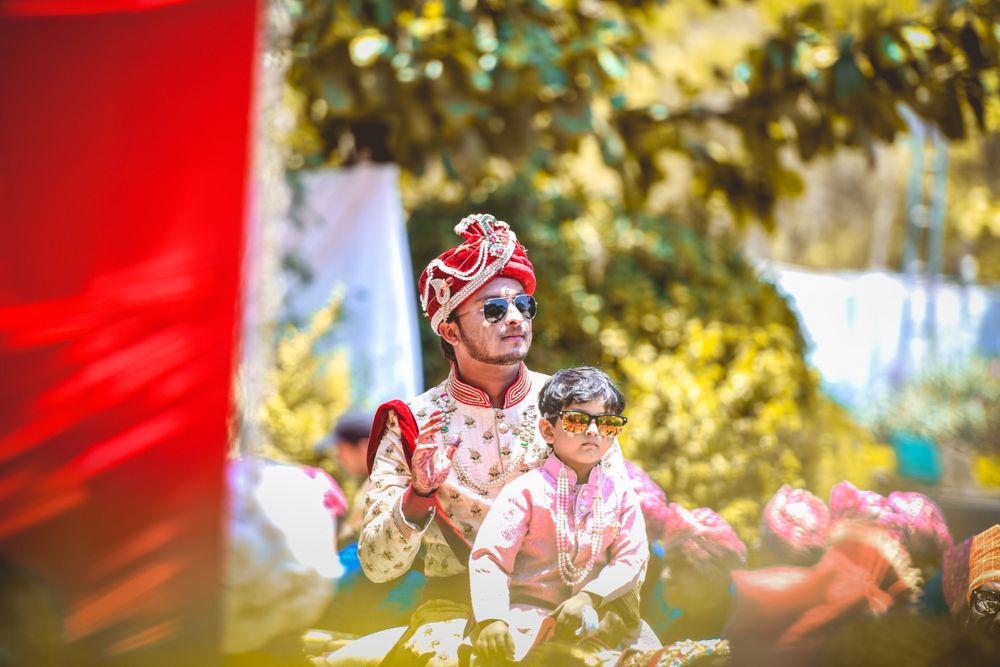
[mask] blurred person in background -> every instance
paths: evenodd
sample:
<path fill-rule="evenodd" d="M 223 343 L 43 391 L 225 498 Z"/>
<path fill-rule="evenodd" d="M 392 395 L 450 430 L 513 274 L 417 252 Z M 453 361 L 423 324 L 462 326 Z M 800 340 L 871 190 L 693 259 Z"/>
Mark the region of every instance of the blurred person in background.
<path fill-rule="evenodd" d="M 825 503 L 819 498 L 805 489 L 794 489 L 784 484 L 767 503 L 762 515 L 759 561 L 761 566 L 784 565 L 808 566 L 817 563 L 825 551 L 830 523 L 830 513 Z"/>
<path fill-rule="evenodd" d="M 967 605 L 965 627 L 974 630 L 978 630 L 995 637 L 1000 636 L 1000 524 L 997 524 L 973 537 L 969 557 L 969 577 L 966 598 Z"/>
<path fill-rule="evenodd" d="M 829 532 L 830 547 L 817 564 L 811 567 L 781 566 L 734 572 L 735 604 L 724 635 L 729 639 L 734 665 L 791 666 L 815 664 L 831 637 L 849 619 L 867 615 L 881 615 L 900 604 L 904 607 L 919 595 L 919 572 L 911 566 L 910 557 L 899 538 L 892 532 L 870 522 L 854 520 L 840 520 Z"/>
<path fill-rule="evenodd" d="M 950 531 L 939 506 L 931 499 L 922 493 L 893 491 L 886 499 L 892 511 L 893 524 L 910 554 L 914 565 L 920 570 L 923 583 L 923 592 L 917 603 L 921 612 L 928 615 L 947 615 L 949 606 L 943 591 L 943 556 L 954 544 Z"/>
<path fill-rule="evenodd" d="M 224 631 L 222 639 L 223 652 L 228 655 L 242 655 L 248 659 L 262 655 L 301 656 L 301 635 L 317 621 L 334 598 L 337 582 L 345 572 L 337 553 L 337 519 L 347 508 L 346 498 L 335 480 L 318 468 L 251 457 L 228 460 L 228 533 L 227 566 L 224 573 Z"/>
<path fill-rule="evenodd" d="M 367 448 L 374 412 L 360 409 L 349 409 L 337 421 L 331 439 L 321 452 L 324 458 L 331 458 L 336 461 L 337 475 L 341 480 L 349 500 L 349 509 L 341 524 L 338 536 L 339 544 L 344 545 L 356 542 L 364 515 L 364 499 L 368 486 Z"/>
<path fill-rule="evenodd" d="M 943 593 L 941 565 L 944 551 L 952 546 L 953 541 L 941 510 L 935 502 L 925 495 L 917 492 L 893 492 L 886 497 L 873 491 L 858 489 L 847 481 L 842 481 L 833 487 L 830 496 L 830 510 L 832 519 L 853 519 L 870 521 L 897 536 L 911 555 L 911 559 L 920 572 L 924 590 L 917 603 L 924 614 L 945 614 L 948 607 Z"/>
<path fill-rule="evenodd" d="M 664 550 L 662 579 L 664 599 L 672 610 L 672 620 L 659 637 L 665 645 L 681 640 L 706 640 L 720 637 L 731 608 L 732 571 L 745 565 L 747 557 L 747 548 L 729 524 L 713 510 L 704 507 L 688 510 L 676 503 L 670 503 L 664 517 L 663 528 Z"/>
<path fill-rule="evenodd" d="M 387 624 L 396 625 L 405 623 L 417 604 L 424 581 L 422 573 L 413 570 L 393 582 L 377 583 L 370 580 L 363 573 L 358 555 L 358 541 L 365 510 L 365 497 L 369 484 L 367 456 L 369 436 L 375 412 L 355 408 L 347 411 L 338 419 L 324 455 L 335 460 L 338 474 L 348 491 L 348 511 L 338 532 L 339 558 L 345 573 L 338 582 L 336 596 L 322 618 L 315 624 L 321 629 L 336 632 L 332 637 L 334 647 L 343 644 L 339 639 L 346 635 L 361 635 L 376 631 Z"/>

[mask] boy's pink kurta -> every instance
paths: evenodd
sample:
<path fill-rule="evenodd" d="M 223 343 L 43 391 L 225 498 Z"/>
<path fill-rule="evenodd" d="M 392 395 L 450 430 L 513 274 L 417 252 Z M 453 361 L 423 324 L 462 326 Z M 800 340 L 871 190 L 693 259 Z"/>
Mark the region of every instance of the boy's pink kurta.
<path fill-rule="evenodd" d="M 615 476 L 606 474 L 605 461 L 593 469 L 586 484 L 576 485 L 576 474 L 567 467 L 570 485 L 569 522 L 572 562 L 579 569 L 589 561 L 592 547 L 586 531 L 596 495 L 600 493 L 603 503 L 604 532 L 593 569 L 583 581 L 571 587 L 563 583 L 559 574 L 554 516 L 558 475 L 564 464 L 553 454 L 542 466 L 507 484 L 495 500 L 477 535 L 470 559 L 470 574 L 473 611 L 477 623 L 490 618 L 507 621 L 517 646 L 515 658 L 520 659 L 533 642 L 541 622 L 549 611 L 582 590 L 596 594 L 610 602 L 641 583 L 648 557 L 648 548 L 644 522 L 635 493 Z"/>

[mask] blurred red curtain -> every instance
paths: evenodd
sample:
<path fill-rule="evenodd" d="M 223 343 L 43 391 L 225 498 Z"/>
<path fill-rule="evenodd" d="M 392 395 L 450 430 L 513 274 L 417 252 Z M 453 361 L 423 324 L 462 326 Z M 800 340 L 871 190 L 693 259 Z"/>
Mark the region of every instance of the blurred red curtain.
<path fill-rule="evenodd" d="M 239 327 L 240 274 L 247 202 L 252 99 L 259 8 L 256 0 L 0 0 L 0 554 L 36 572 L 58 599 L 68 664 L 212 664 L 220 632 L 224 468 L 231 381 Z"/>

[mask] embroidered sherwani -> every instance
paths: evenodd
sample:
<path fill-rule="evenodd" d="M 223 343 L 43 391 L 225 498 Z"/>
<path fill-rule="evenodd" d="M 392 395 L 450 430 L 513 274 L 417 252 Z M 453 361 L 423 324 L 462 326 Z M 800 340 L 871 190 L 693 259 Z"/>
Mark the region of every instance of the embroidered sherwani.
<path fill-rule="evenodd" d="M 517 378 L 505 393 L 503 407 L 493 408 L 485 392 L 460 381 L 454 368 L 444 382 L 407 402 L 421 429 L 435 411 L 442 412 L 442 430 L 446 436 L 458 436 L 462 439 L 453 459 L 452 471 L 436 492 L 440 505 L 469 541 L 473 540 L 493 501 L 506 483 L 543 463 L 549 450 L 538 431 L 538 393 L 547 376 L 530 371 L 522 364 Z M 427 577 L 447 576 L 465 572 L 468 565 L 456 558 L 431 515 L 420 525 L 409 522 L 403 514 L 403 498 L 411 482 L 411 473 L 405 457 L 398 422 L 392 414 L 374 460 L 366 502 L 366 511 L 359 541 L 359 558 L 366 575 L 375 582 L 390 581 L 410 570 L 422 542 L 425 546 L 424 572 Z"/>
<path fill-rule="evenodd" d="M 635 494 L 629 485 L 606 473 L 607 463 L 603 462 L 592 470 L 586 483 L 576 484 L 576 474 L 552 454 L 543 465 L 505 486 L 477 535 L 470 559 L 470 575 L 473 610 L 476 622 L 494 619 L 507 621 L 515 646 L 514 660 L 522 659 L 534 642 L 544 617 L 562 602 L 582 591 L 594 593 L 609 602 L 640 585 L 648 558 L 648 547 L 644 520 Z M 582 569 L 597 550 L 588 576 L 575 585 L 566 585 L 560 574 L 557 560 L 558 548 L 556 536 L 557 490 L 558 476 L 564 467 L 570 484 L 567 517 L 569 532 L 569 556 L 574 566 Z M 603 527 L 598 535 L 589 529 L 596 523 Z"/>

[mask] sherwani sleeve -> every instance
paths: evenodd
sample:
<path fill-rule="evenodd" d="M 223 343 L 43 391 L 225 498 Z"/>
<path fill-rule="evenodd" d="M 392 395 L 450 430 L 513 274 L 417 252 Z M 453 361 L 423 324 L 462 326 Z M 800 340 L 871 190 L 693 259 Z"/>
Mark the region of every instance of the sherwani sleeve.
<path fill-rule="evenodd" d="M 359 538 L 358 553 L 361 566 L 367 577 L 374 582 L 386 582 L 398 577 L 410 569 L 417 554 L 423 537 L 434 516 L 433 500 L 417 497 L 410 486 L 411 472 L 404 453 L 400 430 L 396 416 L 393 412 L 389 417 L 372 466 L 369 485 L 365 498 L 365 513 Z M 421 525 L 413 524 L 403 513 L 404 505 L 425 516 Z"/>
<path fill-rule="evenodd" d="M 621 596 L 642 583 L 649 555 L 649 551 L 644 521 L 636 496 L 631 490 L 623 489 L 619 517 L 619 528 L 609 547 L 608 563 L 593 580 L 584 586 L 582 590 L 600 596 L 607 601 Z"/>
<path fill-rule="evenodd" d="M 505 487 L 499 494 L 480 527 L 471 552 L 469 566 L 472 608 L 476 623 L 492 619 L 502 620 L 509 623 L 510 605 L 510 582 L 517 554 L 526 535 L 530 522 L 531 501 L 527 491 L 520 483 Z"/>

